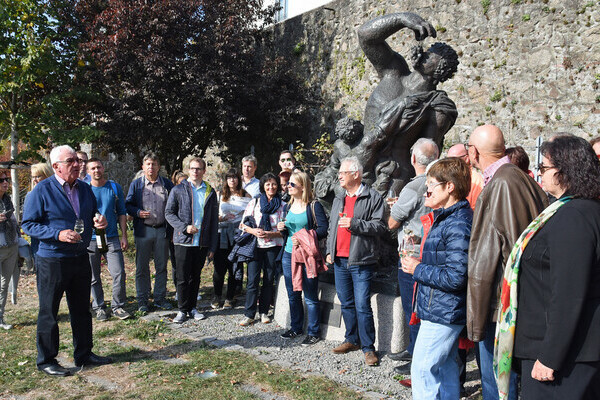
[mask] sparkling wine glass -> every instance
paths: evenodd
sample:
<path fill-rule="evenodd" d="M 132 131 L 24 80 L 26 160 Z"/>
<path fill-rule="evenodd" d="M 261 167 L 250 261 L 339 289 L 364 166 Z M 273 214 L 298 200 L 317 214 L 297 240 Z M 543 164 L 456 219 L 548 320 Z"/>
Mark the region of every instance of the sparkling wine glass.
<path fill-rule="evenodd" d="M 82 235 L 85 229 L 84 222 L 82 219 L 79 218 L 75 220 L 74 231 L 78 233 L 80 235 Z M 80 238 L 79 242 L 83 242 Z"/>

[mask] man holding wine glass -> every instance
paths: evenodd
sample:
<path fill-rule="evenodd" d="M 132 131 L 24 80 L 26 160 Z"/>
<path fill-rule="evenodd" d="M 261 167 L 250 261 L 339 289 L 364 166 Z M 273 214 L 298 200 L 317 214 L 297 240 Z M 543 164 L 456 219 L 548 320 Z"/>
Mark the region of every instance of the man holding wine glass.
<path fill-rule="evenodd" d="M 74 360 L 77 367 L 88 365 L 104 365 L 112 362 L 111 358 L 98 356 L 92 352 L 93 343 L 92 334 L 92 318 L 89 308 L 89 301 L 91 282 L 91 269 L 87 252 L 87 247 L 91 239 L 93 229 L 104 229 L 108 224 L 104 215 L 94 216 L 97 211 L 97 203 L 90 186 L 78 179 L 81 166 L 76 153 L 71 146 L 56 146 L 50 153 L 51 164 L 55 174 L 36 185 L 27 197 L 24 207 L 22 229 L 26 234 L 39 240 L 37 282 L 39 302 L 39 310 L 37 328 L 37 368 L 49 375 L 58 376 L 71 376 L 71 371 L 61 366 L 56 359 L 59 348 L 59 336 L 57 316 L 60 302 L 66 292 L 72 330 L 74 349 Z M 74 229 L 79 219 L 83 224 L 83 230 L 78 233 Z"/>

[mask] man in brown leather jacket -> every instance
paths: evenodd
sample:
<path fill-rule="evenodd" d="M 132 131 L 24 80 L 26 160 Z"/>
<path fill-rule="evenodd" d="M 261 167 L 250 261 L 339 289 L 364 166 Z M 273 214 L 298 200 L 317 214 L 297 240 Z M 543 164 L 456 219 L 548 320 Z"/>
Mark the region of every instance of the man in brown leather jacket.
<path fill-rule="evenodd" d="M 548 197 L 534 180 L 510 162 L 505 155 L 504 137 L 500 129 L 492 125 L 483 125 L 474 130 L 469 139 L 468 150 L 470 159 L 474 166 L 484 172 L 484 187 L 476 203 L 469 252 L 467 306 L 467 328 L 469 339 L 479 343 L 480 365 L 482 380 L 483 400 L 498 399 L 498 391 L 492 368 L 494 339 L 501 280 L 506 262 L 514 244 L 524 229 L 548 204 Z M 516 374 L 511 386 L 509 399 L 516 398 Z"/>

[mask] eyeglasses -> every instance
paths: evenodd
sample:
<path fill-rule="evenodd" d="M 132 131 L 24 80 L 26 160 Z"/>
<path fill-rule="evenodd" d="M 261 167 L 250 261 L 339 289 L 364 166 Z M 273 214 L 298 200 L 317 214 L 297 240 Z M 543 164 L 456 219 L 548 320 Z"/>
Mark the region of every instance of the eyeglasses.
<path fill-rule="evenodd" d="M 439 182 L 432 185 L 433 184 L 427 184 L 427 190 L 425 194 L 428 199 L 430 197 L 432 193 L 434 188 L 440 185 L 447 183 L 448 182 Z"/>
<path fill-rule="evenodd" d="M 70 164 L 77 163 L 81 163 L 84 161 L 78 158 L 66 158 L 68 159 L 57 161 L 55 162 L 59 163 Z"/>
<path fill-rule="evenodd" d="M 358 172 L 356 171 L 338 171 L 338 175 L 345 174 L 350 174 Z"/>
<path fill-rule="evenodd" d="M 557 167 L 554 166 L 547 166 L 542 164 L 544 163 L 539 163 L 537 168 L 540 172 L 540 174 L 544 174 L 547 170 L 552 169 Z"/>
<path fill-rule="evenodd" d="M 302 188 L 302 186 L 293 182 L 289 182 L 286 184 L 293 188 Z"/>
<path fill-rule="evenodd" d="M 278 161 L 283 162 L 293 162 L 293 159 L 291 158 L 282 158 Z"/>
<path fill-rule="evenodd" d="M 205 168 L 200 167 L 194 168 L 190 167 L 189 170 L 192 171 L 201 171 L 205 169 Z"/>
<path fill-rule="evenodd" d="M 0 183 L 10 182 L 11 180 L 12 179 L 7 177 L 5 178 L 0 178 Z"/>

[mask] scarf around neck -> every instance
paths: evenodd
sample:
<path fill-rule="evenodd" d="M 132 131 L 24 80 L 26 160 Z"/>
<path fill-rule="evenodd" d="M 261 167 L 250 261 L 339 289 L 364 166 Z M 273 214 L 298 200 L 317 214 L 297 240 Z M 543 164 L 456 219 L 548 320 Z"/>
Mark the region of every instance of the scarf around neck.
<path fill-rule="evenodd" d="M 279 194 L 277 194 L 269 201 L 265 193 L 261 193 L 259 198 L 260 204 L 260 211 L 262 215 L 261 219 L 259 223 L 259 227 L 266 231 L 271 231 L 272 229 L 269 216 L 274 213 L 280 208 L 282 203 L 281 198 Z"/>
<path fill-rule="evenodd" d="M 533 220 L 523 232 L 513 247 L 507 262 L 503 278 L 501 290 L 499 315 L 497 321 L 495 337 L 493 368 L 497 383 L 500 400 L 506 400 L 508 396 L 513 355 L 518 303 L 518 285 L 521 257 L 525 248 L 531 239 L 557 211 L 561 207 L 574 197 L 568 196 L 557 200 L 543 211 L 538 217 Z"/>

